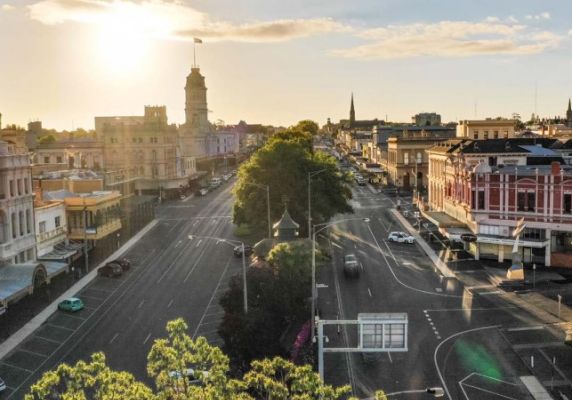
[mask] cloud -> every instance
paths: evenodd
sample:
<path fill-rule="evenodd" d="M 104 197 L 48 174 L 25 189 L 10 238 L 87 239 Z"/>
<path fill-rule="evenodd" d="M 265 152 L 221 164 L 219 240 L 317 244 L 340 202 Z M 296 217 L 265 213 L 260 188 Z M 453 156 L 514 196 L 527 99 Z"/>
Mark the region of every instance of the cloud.
<path fill-rule="evenodd" d="M 4 4 L 0 6 L 0 10 L 5 11 L 10 11 L 15 9 L 16 8 L 12 5 L 8 4 Z"/>
<path fill-rule="evenodd" d="M 571 28 L 568 32 L 568 35 L 572 36 L 572 30 Z"/>
<path fill-rule="evenodd" d="M 186 5 L 178 0 L 41 0 L 29 6 L 30 17 L 42 23 L 50 25 L 72 22 L 100 25 L 103 29 L 111 24 L 125 22 L 131 29 L 150 36 L 178 39 L 191 39 L 195 37 L 217 41 L 225 40 L 250 42 L 273 41 L 281 41 L 335 31 L 349 31 L 348 27 L 327 18 L 301 19 L 290 19 L 240 24 L 215 20 L 208 15 Z"/>
<path fill-rule="evenodd" d="M 547 20 L 551 19 L 551 16 L 549 12 L 542 12 L 542 13 L 535 15 L 527 15 L 526 14 L 525 19 L 530 20 Z"/>
<path fill-rule="evenodd" d="M 348 49 L 337 49 L 331 52 L 340 57 L 362 59 L 381 59 L 404 58 L 422 56 L 455 57 L 464 57 L 482 55 L 519 55 L 540 53 L 547 49 L 556 47 L 562 38 L 552 32 L 534 30 L 524 25 L 487 19 L 481 22 L 455 21 L 443 21 L 435 23 L 417 23 L 405 25 L 391 25 L 362 31 L 357 36 L 371 42 Z"/>

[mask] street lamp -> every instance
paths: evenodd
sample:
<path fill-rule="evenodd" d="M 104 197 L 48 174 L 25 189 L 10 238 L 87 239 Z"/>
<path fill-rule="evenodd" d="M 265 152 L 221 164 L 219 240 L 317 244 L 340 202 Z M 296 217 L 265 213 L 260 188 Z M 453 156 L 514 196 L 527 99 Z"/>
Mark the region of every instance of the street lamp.
<path fill-rule="evenodd" d="M 312 227 L 311 208 L 311 178 L 327 170 L 327 168 L 324 168 L 324 169 L 313 171 L 308 172 L 308 238 L 311 238 Z"/>
<path fill-rule="evenodd" d="M 268 234 L 268 238 L 271 239 L 272 237 L 272 229 L 270 211 L 270 196 L 269 185 L 267 185 L 251 182 L 247 182 L 244 184 L 249 185 L 251 185 L 256 187 L 261 188 L 266 190 L 267 204 L 267 216 Z"/>
<path fill-rule="evenodd" d="M 311 272 L 312 276 L 311 291 L 312 289 L 311 306 L 311 313 L 312 335 L 312 342 L 315 336 L 314 334 L 315 316 L 316 290 L 316 253 L 315 249 L 316 241 L 316 234 L 329 227 L 343 222 L 359 220 L 369 223 L 371 219 L 367 218 L 347 218 L 343 219 L 334 221 L 327 223 L 317 224 L 313 226 L 312 235 L 312 268 Z M 316 230 L 319 226 L 321 229 Z"/>
<path fill-rule="evenodd" d="M 223 238 L 207 236 L 188 235 L 189 240 L 192 240 L 196 238 L 201 239 L 208 239 L 220 241 L 233 247 L 237 245 L 241 245 L 242 255 L 243 279 L 243 295 L 244 313 L 247 314 L 248 312 L 247 288 L 246 271 L 246 264 L 245 247 L 244 242 L 236 240 L 232 240 Z"/>

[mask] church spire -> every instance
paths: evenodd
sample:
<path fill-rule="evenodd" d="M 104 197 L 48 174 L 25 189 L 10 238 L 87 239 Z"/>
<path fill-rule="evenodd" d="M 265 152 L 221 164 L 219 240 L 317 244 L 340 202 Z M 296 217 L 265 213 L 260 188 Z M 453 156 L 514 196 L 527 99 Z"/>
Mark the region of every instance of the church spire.
<path fill-rule="evenodd" d="M 568 111 L 571 112 L 572 112 L 572 103 L 571 98 L 569 98 Z"/>
<path fill-rule="evenodd" d="M 355 111 L 354 104 L 353 93 L 352 91 L 351 98 L 350 115 L 350 125 L 354 125 L 353 124 L 355 121 Z"/>

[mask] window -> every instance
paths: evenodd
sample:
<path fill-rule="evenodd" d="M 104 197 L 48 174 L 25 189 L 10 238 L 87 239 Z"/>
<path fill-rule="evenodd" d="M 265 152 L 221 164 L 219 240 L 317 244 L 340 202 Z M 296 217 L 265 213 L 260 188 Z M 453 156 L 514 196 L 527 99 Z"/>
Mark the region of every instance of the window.
<path fill-rule="evenodd" d="M 27 210 L 26 211 L 26 230 L 29 235 L 31 232 L 31 213 L 29 209 Z"/>
<path fill-rule="evenodd" d="M 565 195 L 564 193 L 563 206 L 563 213 L 569 214 L 572 213 L 572 194 L 570 194 L 566 193 Z"/>
<path fill-rule="evenodd" d="M 488 131 L 484 131 L 483 139 L 485 140 L 489 139 L 489 133 Z"/>
<path fill-rule="evenodd" d="M 18 237 L 17 236 L 17 227 L 16 214 L 13 212 L 11 215 L 12 236 L 14 238 Z"/>
<path fill-rule="evenodd" d="M 17 184 L 18 194 L 20 197 L 23 193 L 22 186 L 22 179 L 17 179 Z"/>
<path fill-rule="evenodd" d="M 417 155 L 416 163 L 419 164 L 421 164 L 423 161 L 423 157 L 421 152 L 418 152 Z"/>
<path fill-rule="evenodd" d="M 46 223 L 47 222 L 43 221 L 39 223 L 39 233 L 45 233 L 46 231 Z"/>
<path fill-rule="evenodd" d="M 61 226 L 61 218 L 60 216 L 56 216 L 55 219 L 55 227 L 57 228 Z"/>
<path fill-rule="evenodd" d="M 404 164 L 408 165 L 409 163 L 409 153 L 404 153 Z"/>
<path fill-rule="evenodd" d="M 137 140 L 134 136 L 132 139 L 132 143 L 136 143 Z"/>
<path fill-rule="evenodd" d="M 525 211 L 526 203 L 526 193 L 522 192 L 519 192 L 517 198 L 517 211 Z"/>
<path fill-rule="evenodd" d="M 24 190 L 27 195 L 29 192 L 29 183 L 28 178 L 24 178 Z"/>
<path fill-rule="evenodd" d="M 24 215 L 22 211 L 19 211 L 19 228 L 20 236 L 23 236 L 24 234 Z"/>
<path fill-rule="evenodd" d="M 529 212 L 533 212 L 535 211 L 535 207 L 536 193 L 534 192 L 528 192 L 527 195 L 527 209 Z"/>
<path fill-rule="evenodd" d="M 498 139 L 499 137 L 499 131 L 494 131 L 493 136 L 494 139 Z"/>
<path fill-rule="evenodd" d="M 14 188 L 14 181 L 12 180 L 9 181 L 10 191 L 10 196 L 13 197 L 14 197 L 15 193 Z"/>
<path fill-rule="evenodd" d="M 50 157 L 48 156 L 44 156 L 44 162 L 45 164 L 49 164 L 50 162 Z"/>
<path fill-rule="evenodd" d="M 484 190 L 478 192 L 478 209 L 485 209 L 485 194 Z"/>
<path fill-rule="evenodd" d="M 57 156 L 56 158 L 56 162 L 59 163 L 63 163 L 63 159 L 62 156 Z"/>
<path fill-rule="evenodd" d="M 138 143 L 143 143 L 143 138 L 139 137 L 138 139 Z"/>

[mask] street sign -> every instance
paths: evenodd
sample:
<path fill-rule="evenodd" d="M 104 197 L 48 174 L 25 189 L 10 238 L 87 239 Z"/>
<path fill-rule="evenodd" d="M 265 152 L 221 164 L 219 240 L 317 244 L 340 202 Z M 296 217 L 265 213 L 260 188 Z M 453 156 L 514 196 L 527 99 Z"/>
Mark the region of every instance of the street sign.
<path fill-rule="evenodd" d="M 408 318 L 406 313 L 358 313 L 359 333 L 359 342 L 358 347 L 362 349 L 369 349 L 373 350 L 378 349 L 389 349 L 407 351 L 407 332 Z"/>

